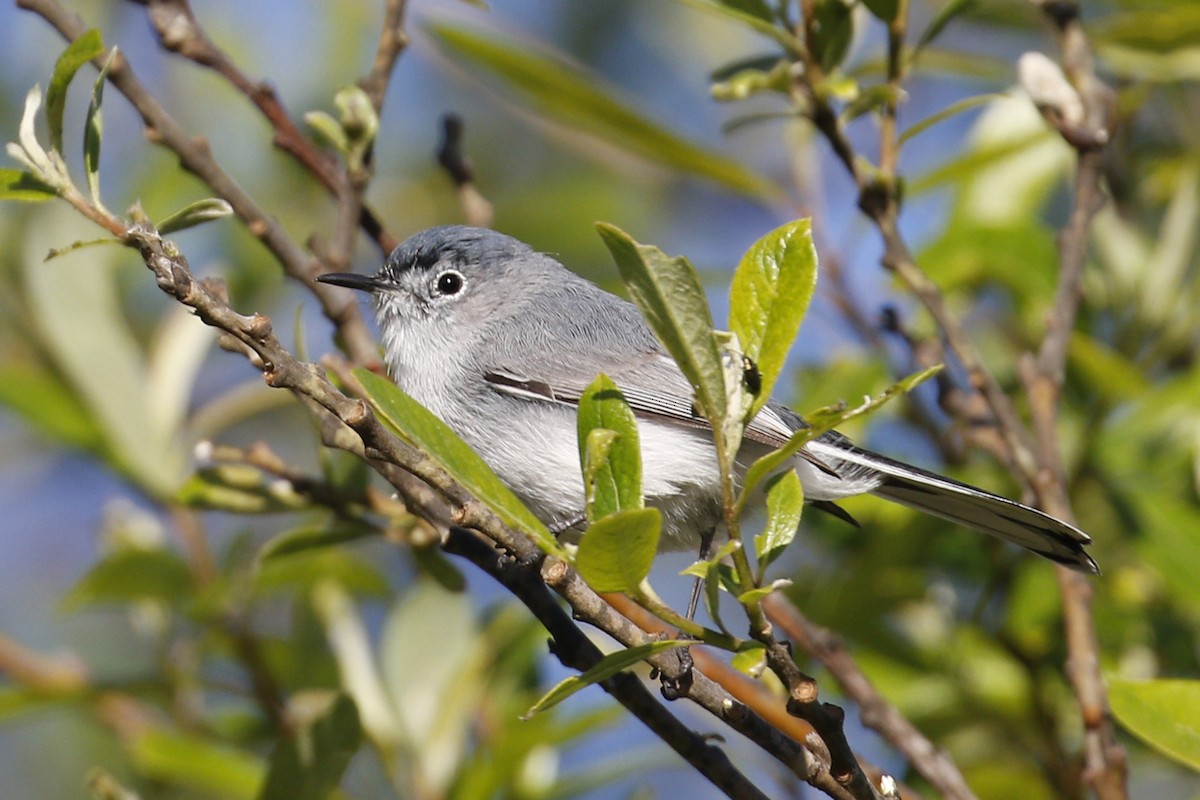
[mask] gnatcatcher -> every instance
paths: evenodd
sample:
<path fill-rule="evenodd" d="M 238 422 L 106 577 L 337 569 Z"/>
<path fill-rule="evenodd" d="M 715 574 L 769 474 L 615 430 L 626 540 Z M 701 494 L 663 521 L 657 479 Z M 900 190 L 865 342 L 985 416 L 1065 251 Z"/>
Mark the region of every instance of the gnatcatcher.
<path fill-rule="evenodd" d="M 722 517 L 717 465 L 710 433 L 694 412 L 691 386 L 654 335 L 635 306 L 567 270 L 559 262 L 500 232 L 461 226 L 443 226 L 417 233 L 395 249 L 377 275 L 325 274 L 318 281 L 369 292 L 373 298 L 388 367 L 398 385 L 457 432 L 540 518 L 561 531 L 580 523 L 585 500 L 577 444 L 575 404 L 599 372 L 613 378 L 639 419 L 646 501 L 664 513 L 663 549 L 686 549 L 710 536 Z M 857 447 L 833 431 L 809 443 L 791 463 L 802 483 L 806 500 L 836 512 L 833 500 L 867 492 L 1003 539 L 1079 571 L 1098 574 L 1097 565 L 1084 549 L 1091 538 L 1076 527 L 1022 504 Z M 738 459 L 743 465 L 784 443 L 805 422 L 785 405 L 770 401 L 748 425 Z"/>

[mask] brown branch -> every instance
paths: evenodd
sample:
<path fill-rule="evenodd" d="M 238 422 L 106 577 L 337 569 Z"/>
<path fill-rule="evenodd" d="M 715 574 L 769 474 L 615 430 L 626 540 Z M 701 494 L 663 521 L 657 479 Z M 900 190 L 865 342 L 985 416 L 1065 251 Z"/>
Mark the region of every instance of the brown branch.
<path fill-rule="evenodd" d="M 464 123 L 460 117 L 454 114 L 447 114 L 442 117 L 443 134 L 437 155 L 438 163 L 452 179 L 458 191 L 460 203 L 467 224 L 479 227 L 490 227 L 493 219 L 493 206 L 476 187 L 474 170 L 469 158 L 465 154 L 463 143 Z"/>
<path fill-rule="evenodd" d="M 1030 357 L 1023 365 L 1031 415 L 1039 443 L 1041 468 L 1033 484 L 1041 505 L 1049 512 L 1069 521 L 1074 521 L 1057 433 L 1060 395 L 1064 377 L 1070 335 L 1075 326 L 1083 291 L 1083 279 L 1091 222 L 1106 200 L 1101 184 L 1103 171 L 1101 147 L 1108 141 L 1115 118 L 1113 92 L 1097 78 L 1076 2 L 1046 1 L 1038 3 L 1057 29 L 1065 75 L 1081 99 L 1085 115 L 1079 126 L 1085 131 L 1059 129 L 1078 154 L 1073 207 L 1069 220 L 1058 236 L 1060 271 L 1055 299 L 1035 365 Z M 1093 585 L 1083 576 L 1059 567 L 1057 571 L 1062 598 L 1068 659 L 1066 670 L 1080 704 L 1084 727 L 1084 779 L 1101 800 L 1122 800 L 1127 797 L 1127 755 L 1117 740 L 1100 665 L 1099 647 L 1092 613 Z"/>

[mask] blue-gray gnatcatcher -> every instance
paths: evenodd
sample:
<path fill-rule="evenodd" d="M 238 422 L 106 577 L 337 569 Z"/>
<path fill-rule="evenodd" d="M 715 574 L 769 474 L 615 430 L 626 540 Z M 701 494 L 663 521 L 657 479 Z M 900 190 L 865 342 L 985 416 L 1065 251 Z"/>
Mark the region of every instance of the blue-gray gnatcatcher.
<path fill-rule="evenodd" d="M 555 260 L 508 236 L 484 229 L 447 225 L 417 233 L 395 249 L 377 276 L 326 273 L 317 280 L 372 293 L 388 367 L 399 386 L 455 430 L 538 516 L 549 523 L 578 522 L 585 502 L 577 445 L 575 402 L 600 372 L 613 378 L 639 419 L 646 499 L 664 513 L 663 549 L 692 547 L 714 529 L 723 516 L 712 437 L 693 413 L 692 388 L 632 304 L 573 274 Z M 1076 570 L 1098 574 L 1098 567 L 1084 549 L 1090 537 L 1075 527 L 1035 509 L 857 447 L 838 433 L 828 433 L 808 444 L 792 464 L 802 482 L 805 498 L 833 509 L 832 500 L 867 492 L 1009 541 Z M 804 421 L 787 407 L 771 401 L 748 425 L 741 451 L 744 463 L 784 443 Z"/>

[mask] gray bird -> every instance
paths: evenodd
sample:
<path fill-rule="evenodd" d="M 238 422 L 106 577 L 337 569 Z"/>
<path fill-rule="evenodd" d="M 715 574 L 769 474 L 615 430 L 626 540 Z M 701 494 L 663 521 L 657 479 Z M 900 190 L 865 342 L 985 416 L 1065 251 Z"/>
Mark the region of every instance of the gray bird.
<path fill-rule="evenodd" d="M 646 501 L 664 513 L 662 549 L 689 549 L 711 534 L 722 518 L 717 466 L 711 435 L 694 413 L 691 387 L 633 305 L 571 272 L 554 259 L 496 231 L 446 225 L 417 233 L 395 249 L 377 275 L 325 274 L 320 281 L 371 293 L 387 363 L 395 383 L 461 435 L 538 517 L 560 530 L 580 522 L 584 495 L 576 438 L 576 405 L 581 394 L 600 372 L 612 377 L 639 419 Z M 869 493 L 1003 539 L 1076 570 L 1098 574 L 1097 565 L 1084 549 L 1091 537 L 1075 527 L 1030 507 L 858 447 L 832 431 L 809 443 L 791 463 L 803 485 L 805 499 L 833 511 L 836 499 Z M 741 468 L 785 442 L 805 422 L 786 406 L 772 401 L 748 424 L 739 457 Z"/>

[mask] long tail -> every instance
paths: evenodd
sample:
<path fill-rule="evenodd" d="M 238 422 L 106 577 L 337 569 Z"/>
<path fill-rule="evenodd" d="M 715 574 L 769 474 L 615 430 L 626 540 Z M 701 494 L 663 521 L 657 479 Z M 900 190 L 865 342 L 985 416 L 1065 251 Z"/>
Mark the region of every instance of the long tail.
<path fill-rule="evenodd" d="M 1081 572 L 1099 574 L 1099 567 L 1083 548 L 1092 541 L 1087 534 L 1075 527 L 1041 511 L 940 475 L 903 463 L 855 446 L 842 436 L 824 436 L 808 445 L 812 452 L 840 473 L 848 466 L 853 473 L 861 470 L 876 473 L 881 481 L 870 493 L 909 507 L 968 527 L 1023 547 L 1046 558 Z"/>

